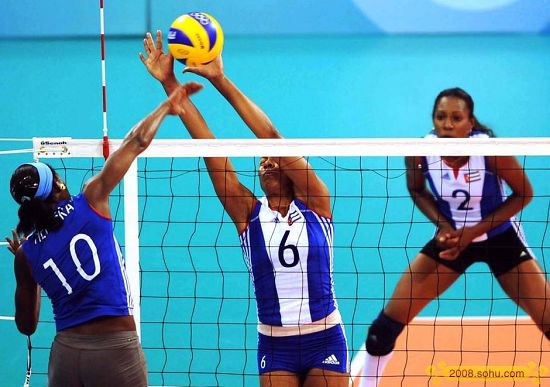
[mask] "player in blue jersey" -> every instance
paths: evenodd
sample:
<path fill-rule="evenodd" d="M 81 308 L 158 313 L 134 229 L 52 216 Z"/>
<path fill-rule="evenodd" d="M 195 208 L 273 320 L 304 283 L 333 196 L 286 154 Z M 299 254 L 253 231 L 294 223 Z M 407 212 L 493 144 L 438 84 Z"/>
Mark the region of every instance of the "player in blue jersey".
<path fill-rule="evenodd" d="M 202 88 L 198 83 L 189 83 L 175 89 L 169 98 L 135 126 L 127 135 L 121 145 L 107 160 L 101 172 L 88 180 L 80 194 L 71 196 L 65 184 L 52 167 L 40 162 L 24 164 L 15 169 L 10 181 L 10 192 L 19 206 L 19 222 L 12 238 L 8 238 L 9 248 L 15 255 L 14 269 L 16 278 L 15 320 L 19 331 L 29 336 L 36 331 L 40 308 L 40 288 L 44 289 L 52 303 L 57 332 L 51 349 L 48 370 L 48 383 L 49 387 L 64 386 L 147 386 L 147 372 L 145 359 L 139 341 L 133 316 L 133 305 L 120 248 L 114 235 L 108 196 L 122 178 L 136 157 L 148 147 L 165 116 L 182 114 L 184 103 L 188 96 Z"/>
<path fill-rule="evenodd" d="M 253 280 L 258 310 L 259 345 L 257 358 L 261 386 L 318 386 L 347 387 L 349 380 L 347 344 L 334 294 L 332 269 L 333 257 L 333 229 L 329 191 L 304 157 L 264 157 L 260 160 L 258 174 L 265 196 L 259 199 L 241 183 L 229 159 L 225 157 L 207 157 L 205 162 L 218 197 L 237 228 L 246 262 Z M 226 99 L 258 138 L 282 138 L 265 113 L 238 89 L 223 72 L 222 58 L 218 57 L 208 65 L 184 70 L 205 77 Z M 172 56 L 163 52 L 161 34 L 158 30 L 155 41 L 149 33 L 144 41 L 145 54 L 140 54 L 140 58 L 153 77 L 159 80 L 168 94 L 179 85 L 174 73 Z M 215 138 L 201 115 L 191 102 L 187 100 L 184 114 L 180 116 L 192 138 L 209 139 Z"/>
<path fill-rule="evenodd" d="M 407 324 L 432 300 L 436 298 L 452 285 L 473 262 L 485 262 L 509 297 L 528 313 L 546 337 L 550 339 L 550 286 L 545 275 L 527 245 L 520 225 L 514 216 L 532 200 L 532 188 L 526 173 L 515 157 L 509 156 L 443 156 L 439 157 L 406 157 L 407 186 L 414 203 L 436 226 L 435 236 L 424 247 L 412 262 L 397 284 L 391 299 L 369 328 L 366 343 L 367 354 L 360 386 L 365 387 L 377 386 L 384 369 L 390 358 L 397 338 Z M 429 136 L 456 138 L 491 137 L 493 132 L 478 122 L 474 114 L 474 103 L 470 95 L 460 88 L 444 89 L 435 100 L 432 115 L 434 130 Z M 506 196 L 504 183 L 511 189 L 511 195 Z"/>

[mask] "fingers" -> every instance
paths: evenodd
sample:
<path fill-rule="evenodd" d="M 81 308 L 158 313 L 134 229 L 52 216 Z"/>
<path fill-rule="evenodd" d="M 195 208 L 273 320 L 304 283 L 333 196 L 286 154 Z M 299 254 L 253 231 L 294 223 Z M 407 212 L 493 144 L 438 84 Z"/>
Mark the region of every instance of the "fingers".
<path fill-rule="evenodd" d="M 149 32 L 147 32 L 146 37 L 148 44 L 151 50 L 153 50 L 155 47 L 155 43 L 153 39 L 152 34 Z"/>
<path fill-rule="evenodd" d="M 460 249 L 457 247 L 452 247 L 452 248 L 444 250 L 439 253 L 439 257 L 446 260 L 453 260 L 457 258 L 460 253 Z"/>
<path fill-rule="evenodd" d="M 182 72 L 183 73 L 190 73 L 199 74 L 197 73 L 198 67 L 194 67 L 188 66 L 187 68 L 186 66 Z"/>
<path fill-rule="evenodd" d="M 143 40 L 143 44 L 145 52 L 149 55 L 151 52 L 151 46 L 150 46 L 148 38 L 150 34 L 148 32 Z"/>
<path fill-rule="evenodd" d="M 156 35 L 156 46 L 157 50 L 163 50 L 162 38 L 162 34 L 161 30 L 157 30 Z"/>
<path fill-rule="evenodd" d="M 144 48 L 147 55 L 151 55 L 151 53 L 157 49 L 153 40 L 153 38 L 150 32 L 147 32 L 145 37 L 143 41 Z M 158 35 L 157 38 L 158 40 Z"/>
<path fill-rule="evenodd" d="M 8 244 L 8 250 L 14 254 L 15 254 L 17 250 L 21 244 L 25 239 L 24 237 L 20 240 L 18 235 L 16 231 L 12 230 L 12 236 L 13 240 L 8 237 L 4 238 Z"/>
<path fill-rule="evenodd" d="M 139 57 L 142 63 L 145 65 L 147 64 L 147 60 L 143 54 L 143 53 L 140 52 L 139 55 Z"/>

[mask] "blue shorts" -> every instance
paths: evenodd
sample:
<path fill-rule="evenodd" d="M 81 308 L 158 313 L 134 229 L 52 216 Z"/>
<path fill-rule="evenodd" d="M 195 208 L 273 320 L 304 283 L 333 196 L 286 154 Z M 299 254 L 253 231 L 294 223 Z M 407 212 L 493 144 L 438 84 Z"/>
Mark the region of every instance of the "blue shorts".
<path fill-rule="evenodd" d="M 344 373 L 349 372 L 347 342 L 342 325 L 339 324 L 324 331 L 301 335 L 282 337 L 267 336 L 259 333 L 257 362 L 260 374 L 275 371 L 286 371 L 300 375 L 305 375 L 314 368 Z"/>

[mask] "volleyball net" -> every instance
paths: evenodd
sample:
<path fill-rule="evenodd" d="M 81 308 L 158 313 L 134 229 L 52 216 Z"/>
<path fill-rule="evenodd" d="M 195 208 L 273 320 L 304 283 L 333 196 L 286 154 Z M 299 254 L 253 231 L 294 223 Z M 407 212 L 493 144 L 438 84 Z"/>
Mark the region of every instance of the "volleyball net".
<path fill-rule="evenodd" d="M 406 189 L 404 156 L 437 155 L 516 155 L 534 185 L 535 198 L 517 217 L 522 221 L 529 245 L 545 271 L 550 247 L 550 184 L 550 139 L 488 139 L 336 139 L 280 140 L 155 140 L 129 170 L 122 185 L 113 194 L 111 202 L 115 232 L 122 245 L 131 286 L 142 343 L 147 359 L 150 385 L 257 385 L 257 322 L 254 292 L 235 227 L 218 200 L 201 156 L 230 156 L 242 183 L 258 197 L 263 196 L 256 173 L 260 157 L 304 155 L 330 190 L 334 227 L 334 280 L 336 295 L 345 326 L 354 374 L 360 368 L 366 331 L 393 292 L 396 282 L 420 249 L 433 234 L 434 227 L 415 207 Z M 503 292 L 485 265 L 475 264 L 446 293 L 431 303 L 400 337 L 396 351 L 397 356 L 386 372 L 383 385 L 419 386 L 431 381 L 445 382 L 445 366 L 502 366 L 517 367 L 549 382 L 543 367 L 550 367 L 550 358 L 545 352 L 548 346 L 532 322 Z M 34 157 L 55 167 L 75 194 L 85 181 L 103 166 L 102 141 L 65 138 L 42 138 L 33 140 Z M 49 302 L 45 299 L 38 330 L 33 339 L 33 379 L 46 378 L 48 354 L 55 330 Z M 111 140 L 111 152 L 121 143 Z"/>

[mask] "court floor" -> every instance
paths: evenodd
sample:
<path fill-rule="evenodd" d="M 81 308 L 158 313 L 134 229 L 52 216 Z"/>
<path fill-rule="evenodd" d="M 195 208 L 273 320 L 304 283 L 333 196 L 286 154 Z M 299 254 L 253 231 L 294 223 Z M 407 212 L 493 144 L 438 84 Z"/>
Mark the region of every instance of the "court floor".
<path fill-rule="evenodd" d="M 515 386 L 550 386 L 550 344 L 529 318 L 494 318 L 489 321 L 485 317 L 458 319 L 416 319 L 404 330 L 397 342 L 394 355 L 387 367 L 379 387 L 456 386 L 497 386 L 502 387 Z M 359 351 L 352 364 L 353 385 L 358 386 L 357 374 L 362 366 L 363 352 Z"/>

